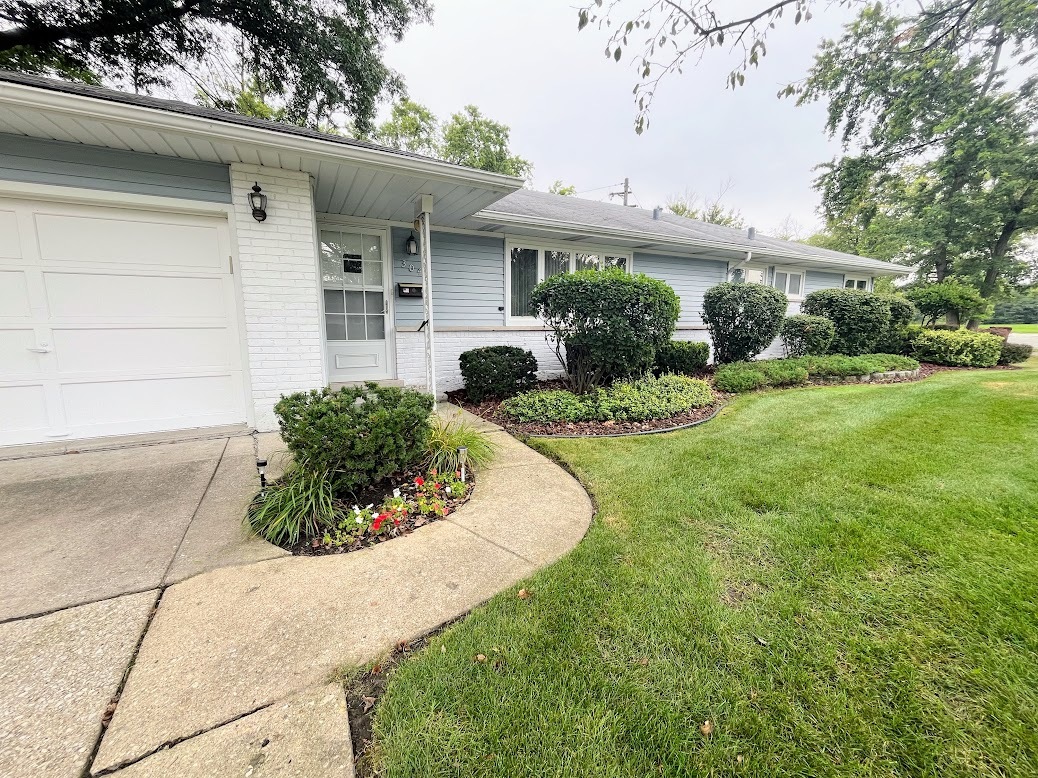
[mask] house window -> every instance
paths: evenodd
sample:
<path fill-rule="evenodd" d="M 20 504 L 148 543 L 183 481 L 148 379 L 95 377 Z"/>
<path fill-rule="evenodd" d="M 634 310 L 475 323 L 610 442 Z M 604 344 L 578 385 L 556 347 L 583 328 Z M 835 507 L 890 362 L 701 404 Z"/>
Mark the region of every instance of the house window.
<path fill-rule="evenodd" d="M 741 266 L 734 269 L 730 272 L 730 281 L 737 283 L 747 283 L 766 284 L 766 273 L 765 268 L 745 266 Z"/>
<path fill-rule="evenodd" d="M 803 275 L 800 273 L 781 270 L 776 270 L 772 285 L 777 289 L 792 297 L 797 297 L 801 296 L 803 288 Z"/>
<path fill-rule="evenodd" d="M 868 278 L 845 276 L 844 289 L 851 289 L 867 291 L 869 283 Z"/>
<path fill-rule="evenodd" d="M 507 277 L 509 288 L 509 313 L 511 317 L 533 317 L 529 297 L 537 283 L 553 276 L 577 270 L 619 268 L 629 272 L 631 263 L 628 255 L 562 248 L 548 248 L 526 245 L 509 245 L 509 270 Z"/>

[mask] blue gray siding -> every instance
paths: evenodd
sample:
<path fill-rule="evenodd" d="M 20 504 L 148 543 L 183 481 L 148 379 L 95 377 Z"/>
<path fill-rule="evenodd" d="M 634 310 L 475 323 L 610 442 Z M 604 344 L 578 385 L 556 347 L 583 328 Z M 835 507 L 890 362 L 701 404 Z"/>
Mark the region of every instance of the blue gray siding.
<path fill-rule="evenodd" d="M 681 312 L 677 325 L 694 326 L 702 325 L 701 313 L 703 297 L 706 290 L 713 286 L 726 280 L 727 270 L 727 262 L 720 260 L 716 261 L 636 253 L 634 257 L 634 271 L 646 274 L 664 281 L 674 289 L 681 301 Z"/>
<path fill-rule="evenodd" d="M 226 165 L 157 155 L 87 146 L 80 144 L 0 134 L 0 179 L 31 183 L 79 187 L 135 194 L 164 196 L 223 203 L 231 202 L 229 171 Z"/>
<path fill-rule="evenodd" d="M 844 276 L 839 273 L 812 271 L 806 271 L 805 284 L 805 294 L 822 289 L 829 288 L 843 288 Z"/>
<path fill-rule="evenodd" d="M 501 326 L 504 322 L 504 242 L 502 238 L 452 233 L 432 232 L 432 277 L 435 324 L 442 327 Z M 395 227 L 392 231 L 394 296 L 396 283 L 421 283 L 421 274 L 418 257 L 408 257 L 404 252 L 404 244 L 411 231 Z M 422 301 L 418 299 L 403 299 L 396 297 L 396 324 L 403 327 L 420 325 L 423 319 Z M 416 266 L 413 274 L 402 266 L 405 262 Z"/>

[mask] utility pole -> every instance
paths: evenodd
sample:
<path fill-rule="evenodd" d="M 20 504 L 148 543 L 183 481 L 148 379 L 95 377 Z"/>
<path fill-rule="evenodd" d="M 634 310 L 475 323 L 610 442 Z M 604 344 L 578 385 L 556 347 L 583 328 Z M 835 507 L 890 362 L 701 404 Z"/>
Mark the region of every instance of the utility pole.
<path fill-rule="evenodd" d="M 628 199 L 631 192 L 629 182 L 629 178 L 625 177 L 623 184 L 623 192 L 618 192 L 610 193 L 610 198 L 615 196 L 623 198 L 623 206 L 629 206 Z"/>

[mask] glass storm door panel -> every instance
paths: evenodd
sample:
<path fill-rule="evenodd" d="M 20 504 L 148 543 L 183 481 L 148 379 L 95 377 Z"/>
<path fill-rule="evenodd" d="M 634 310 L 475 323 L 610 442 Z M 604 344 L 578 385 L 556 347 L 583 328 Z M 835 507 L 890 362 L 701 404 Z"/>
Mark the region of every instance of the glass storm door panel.
<path fill-rule="evenodd" d="M 388 247 L 384 246 L 384 234 L 377 232 L 354 231 L 337 229 L 320 229 L 323 302 L 323 322 L 329 377 L 331 383 L 393 378 L 392 328 L 389 314 L 391 287 Z"/>

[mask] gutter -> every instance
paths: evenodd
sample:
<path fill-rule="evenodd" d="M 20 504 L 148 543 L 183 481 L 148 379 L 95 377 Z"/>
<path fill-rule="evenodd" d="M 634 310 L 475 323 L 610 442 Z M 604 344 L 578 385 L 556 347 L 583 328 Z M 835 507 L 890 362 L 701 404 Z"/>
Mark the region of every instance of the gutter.
<path fill-rule="evenodd" d="M 97 96 L 89 96 L 0 80 L 0 103 L 32 110 L 45 110 L 74 118 L 78 117 L 91 121 L 110 121 L 152 132 L 164 130 L 194 136 L 218 143 L 239 143 L 278 153 L 293 153 L 335 163 L 351 162 L 360 166 L 400 173 L 407 172 L 427 178 L 482 187 L 497 192 L 508 193 L 521 188 L 525 182 L 518 178 L 459 166 L 438 160 L 412 157 L 381 150 L 283 132 L 276 129 L 236 123 L 148 106 L 130 104 Z"/>
<path fill-rule="evenodd" d="M 869 269 L 881 274 L 906 275 L 911 272 L 910 268 L 864 257 L 855 260 L 838 257 L 822 257 L 775 249 L 758 245 L 749 246 L 738 243 L 731 243 L 694 238 L 685 238 L 620 228 L 604 228 L 598 225 L 519 215 L 485 209 L 471 217 L 479 220 L 509 226 L 540 228 L 571 233 L 575 231 L 591 236 L 623 239 L 682 247 L 709 248 L 743 253 L 751 251 L 763 256 L 792 259 L 810 264 L 844 266 L 859 269 Z"/>

